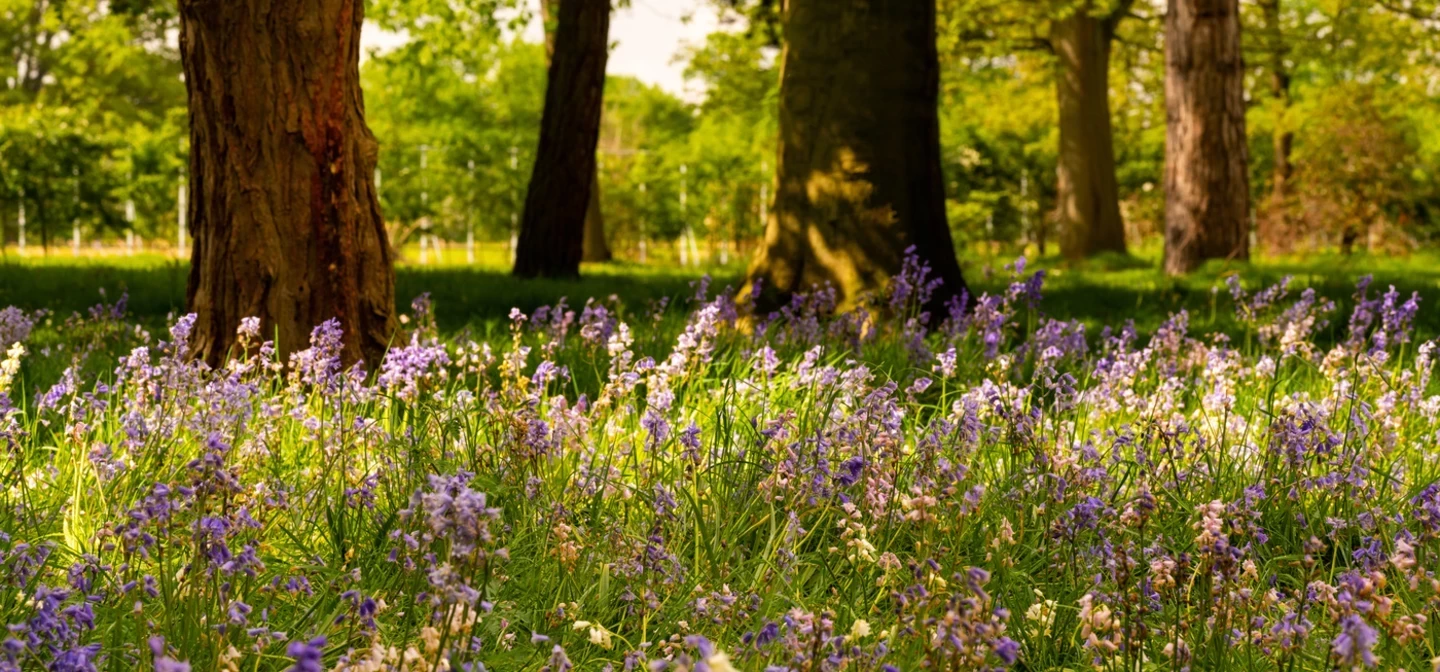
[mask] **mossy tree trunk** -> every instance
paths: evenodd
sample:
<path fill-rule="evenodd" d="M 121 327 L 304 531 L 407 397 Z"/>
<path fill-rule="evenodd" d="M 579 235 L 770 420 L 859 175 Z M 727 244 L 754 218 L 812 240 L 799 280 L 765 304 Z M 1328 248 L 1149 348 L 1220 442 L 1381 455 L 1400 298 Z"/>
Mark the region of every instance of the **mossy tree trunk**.
<path fill-rule="evenodd" d="M 762 244 L 750 266 L 750 278 L 762 280 L 761 307 L 773 306 L 787 295 L 827 283 L 835 287 L 842 307 L 853 306 L 865 293 L 880 291 L 901 268 L 906 248 L 913 246 L 945 283 L 936 297 L 937 303 L 966 289 L 946 218 L 941 168 L 937 110 L 939 82 L 934 0 L 789 0 L 782 16 L 784 39 L 780 92 L 779 128 L 780 132 L 775 195 Z"/>
<path fill-rule="evenodd" d="M 206 361 L 217 366 L 232 349 L 241 318 L 260 317 L 262 334 L 274 336 L 281 354 L 305 348 L 312 327 L 336 317 L 344 328 L 343 356 L 347 363 L 363 359 L 377 365 L 395 329 L 392 254 L 372 179 L 377 157 L 377 143 L 366 125 L 358 69 L 363 0 L 256 0 L 236 1 L 180 0 L 180 46 L 188 95 L 190 142 L 188 220 L 193 242 L 187 297 L 188 309 L 198 314 L 192 344 Z"/>
<path fill-rule="evenodd" d="M 1249 181 L 1243 81 L 1244 74 L 1238 0 L 1168 0 L 1165 28 L 1167 130 L 1164 181 L 1166 198 L 1165 271 L 1172 275 L 1188 273 L 1206 259 L 1247 259 L 1248 251 Z"/>
<path fill-rule="evenodd" d="M 1116 27 L 1130 4 L 1124 2 L 1109 15 L 1097 16 L 1090 13 L 1088 6 L 1082 6 L 1051 23 L 1050 45 L 1057 59 L 1057 91 L 1059 138 L 1060 143 L 1057 170 L 1056 218 L 1062 254 L 1068 258 L 1077 259 L 1108 251 L 1124 253 L 1126 249 L 1124 226 L 1120 211 L 1109 97 L 1109 68 Z"/>
<path fill-rule="evenodd" d="M 585 251 L 587 221 L 593 208 L 596 226 L 600 226 L 596 156 L 602 108 L 611 10 L 609 0 L 550 0 L 542 5 L 548 23 L 553 10 L 553 30 L 547 30 L 547 43 L 550 59 L 539 146 L 525 202 L 513 274 L 520 277 L 577 277 Z"/>

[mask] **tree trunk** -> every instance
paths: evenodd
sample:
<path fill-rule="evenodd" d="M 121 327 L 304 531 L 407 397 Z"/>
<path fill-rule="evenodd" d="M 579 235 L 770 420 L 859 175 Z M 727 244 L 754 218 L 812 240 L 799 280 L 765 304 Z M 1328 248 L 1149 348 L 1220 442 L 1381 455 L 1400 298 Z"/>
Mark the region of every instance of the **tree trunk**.
<path fill-rule="evenodd" d="M 610 261 L 613 257 L 605 237 L 603 217 L 601 210 L 600 186 L 597 170 L 597 175 L 593 181 L 584 226 L 582 253 L 582 261 L 589 262 L 599 262 Z"/>
<path fill-rule="evenodd" d="M 346 364 L 363 359 L 373 366 L 379 362 L 395 329 L 392 255 L 372 179 L 377 158 L 377 143 L 365 123 L 358 67 L 363 0 L 248 0 L 244 2 L 180 0 L 181 28 L 180 43 L 191 121 L 188 219 L 193 245 L 187 293 L 188 310 L 199 314 L 191 342 L 199 356 L 217 366 L 232 349 L 241 318 L 260 317 L 262 333 L 273 337 L 281 354 L 306 348 L 312 327 L 336 317 L 344 330 L 342 355 Z"/>
<path fill-rule="evenodd" d="M 513 274 L 520 277 L 579 277 L 579 265 L 584 255 L 585 229 L 592 198 L 598 215 L 598 194 L 592 197 L 596 181 L 596 152 L 602 110 L 610 15 L 609 0 L 556 0 L 558 4 L 539 146 L 524 207 Z"/>
<path fill-rule="evenodd" d="M 1167 133 L 1166 137 L 1165 186 L 1166 202 L 1165 271 L 1171 275 L 1188 273 L 1206 259 L 1248 259 L 1247 225 L 1249 209 L 1248 161 L 1238 0 L 1168 0 L 1165 27 Z"/>
<path fill-rule="evenodd" d="M 1123 221 L 1120 214 L 1111 116 L 1108 96 L 1111 44 L 1119 14 L 1098 18 L 1080 7 L 1068 17 L 1052 21 L 1050 42 L 1058 60 L 1057 89 L 1060 146 L 1057 173 L 1056 216 L 1062 254 L 1072 260 L 1106 251 L 1125 253 L 1126 247 Z"/>
<path fill-rule="evenodd" d="M 605 262 L 614 258 L 606 239 L 600 193 L 598 163 L 585 218 L 582 251 L 582 262 Z M 555 30 L 552 22 L 556 15 L 556 5 L 560 0 L 541 0 L 540 4 L 547 59 L 547 63 L 554 56 Z"/>
<path fill-rule="evenodd" d="M 1271 94 L 1279 108 L 1274 120 L 1272 133 L 1273 163 L 1270 201 L 1267 214 L 1260 222 L 1266 228 L 1259 237 L 1268 245 L 1288 235 L 1290 181 L 1293 173 L 1290 157 L 1292 152 L 1294 133 L 1288 128 L 1285 117 L 1291 103 L 1290 92 L 1291 75 L 1285 60 L 1289 50 L 1285 43 L 1281 18 L 1281 0 L 1258 0 L 1263 16 L 1269 62 Z"/>
<path fill-rule="evenodd" d="M 836 290 L 842 308 L 854 306 L 865 293 L 881 291 L 901 269 L 907 247 L 913 246 L 943 282 L 933 305 L 966 289 L 946 218 L 941 168 L 937 108 L 939 83 L 934 0 L 789 0 L 783 14 L 784 50 L 781 75 L 779 120 L 780 136 L 774 201 L 766 225 L 765 239 L 751 265 L 749 276 L 763 281 L 759 303 L 763 310 L 790 295 L 829 282 Z"/>

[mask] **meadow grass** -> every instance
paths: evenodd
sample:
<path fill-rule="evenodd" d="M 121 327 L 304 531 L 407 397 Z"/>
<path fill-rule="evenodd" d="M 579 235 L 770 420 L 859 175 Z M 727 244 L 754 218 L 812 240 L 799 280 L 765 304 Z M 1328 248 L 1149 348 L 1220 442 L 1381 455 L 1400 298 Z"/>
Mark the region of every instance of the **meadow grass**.
<path fill-rule="evenodd" d="M 1046 270 L 1046 292 L 1039 309 L 1047 316 L 1084 322 L 1092 330 L 1133 319 L 1140 334 L 1150 334 L 1173 310 L 1189 309 L 1199 329 L 1233 331 L 1237 326 L 1216 303 L 1214 292 L 1228 275 L 1236 274 L 1252 285 L 1269 285 L 1291 276 L 1295 288 L 1313 287 L 1346 307 L 1355 278 L 1370 274 L 1379 288 L 1393 285 L 1403 293 L 1440 291 L 1440 257 L 1430 253 L 1405 256 L 1316 254 L 1263 259 L 1253 263 L 1212 262 L 1185 278 L 1166 278 L 1158 269 L 1157 251 L 1145 249 L 1140 256 L 1105 256 L 1073 264 L 1053 255 L 1030 262 L 1033 268 Z M 478 244 L 477 265 L 464 264 L 463 251 L 447 250 L 443 262 L 420 266 L 418 248 L 407 248 L 396 271 L 397 307 L 403 310 L 419 294 L 430 293 L 441 333 L 450 337 L 466 331 L 504 338 L 511 307 L 528 312 L 567 297 L 574 306 L 588 298 L 605 299 L 613 295 L 630 308 L 644 308 L 663 298 L 686 296 L 695 280 L 705 274 L 716 288 L 740 284 L 745 268 L 743 261 L 689 268 L 670 263 L 643 265 L 625 261 L 584 265 L 581 280 L 521 280 L 511 277 L 500 244 Z M 84 312 L 98 301 L 127 293 L 130 319 L 158 327 L 184 311 L 188 262 L 159 254 L 73 258 L 66 252 L 19 257 L 12 248 L 0 260 L 0 306 L 13 305 L 29 310 L 47 309 L 61 317 Z M 977 292 L 999 292 L 1008 281 L 1004 267 L 1015 257 L 973 255 L 963 259 L 967 280 Z M 1440 313 L 1417 316 L 1420 332 L 1440 335 Z"/>
<path fill-rule="evenodd" d="M 317 327 L 311 349 L 281 359 L 244 323 L 246 346 L 224 370 L 211 371 L 187 357 L 188 318 L 165 321 L 179 301 L 164 263 L 90 267 L 34 262 L 0 267 L 0 300 L 25 306 L 0 313 L 0 489 L 0 619 L 10 625 L 0 669 L 452 670 L 670 670 L 1289 669 L 1432 668 L 1440 649 L 1440 484 L 1440 401 L 1430 380 L 1436 320 L 1409 292 L 1431 296 L 1436 277 L 1422 261 L 1325 259 L 1250 265 L 1227 286 L 1223 264 L 1176 282 L 1126 258 L 1073 269 L 1047 259 L 1042 277 L 977 263 L 970 275 L 983 296 L 969 313 L 921 315 L 928 282 L 913 265 L 868 314 L 834 315 L 826 292 L 801 297 L 777 315 L 759 315 L 678 273 L 606 266 L 579 283 L 518 283 L 498 273 L 448 267 L 399 269 L 399 286 L 432 293 L 406 309 L 412 334 L 372 376 L 339 367 L 335 325 Z M 109 285 L 108 304 L 78 312 L 60 295 L 17 297 L 16 280 L 54 291 Z M 1363 292 L 1353 286 L 1361 270 L 1377 277 Z M 121 289 L 130 293 L 129 313 L 112 305 Z"/>

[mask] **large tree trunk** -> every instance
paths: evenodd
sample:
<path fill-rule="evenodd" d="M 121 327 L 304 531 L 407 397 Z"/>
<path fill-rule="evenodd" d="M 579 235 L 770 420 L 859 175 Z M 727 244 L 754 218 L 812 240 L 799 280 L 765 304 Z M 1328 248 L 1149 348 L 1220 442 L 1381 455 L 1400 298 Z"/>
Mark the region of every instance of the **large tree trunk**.
<path fill-rule="evenodd" d="M 783 15 L 784 42 L 779 113 L 780 138 L 774 203 L 767 219 L 765 239 L 750 267 L 750 278 L 762 280 L 761 307 L 771 306 L 788 294 L 828 283 L 835 287 L 842 308 L 855 305 L 863 294 L 883 289 L 902 266 L 906 249 L 912 245 L 943 282 L 935 304 L 966 289 L 946 218 L 941 168 L 937 109 L 939 81 L 934 0 L 789 0 Z"/>
<path fill-rule="evenodd" d="M 596 176 L 593 181 L 585 218 L 582 251 L 582 262 L 599 262 L 610 261 L 613 256 L 606 240 L 601 202 L 597 163 Z M 555 45 L 555 27 L 553 23 L 556 17 L 556 6 L 560 0 L 541 0 L 540 6 L 547 58 L 547 62 L 553 58 Z"/>
<path fill-rule="evenodd" d="M 1259 237 L 1268 246 L 1288 235 L 1290 181 L 1293 173 L 1291 158 L 1294 134 L 1285 118 L 1291 102 L 1290 93 L 1291 74 L 1285 60 L 1289 51 L 1286 45 L 1281 20 L 1281 0 L 1258 0 L 1262 12 L 1269 63 L 1271 96 L 1277 101 L 1277 113 L 1273 121 L 1272 139 L 1273 161 L 1270 201 L 1265 216 L 1260 221 L 1264 229 Z"/>
<path fill-rule="evenodd" d="M 1206 259 L 1247 259 L 1249 199 L 1248 161 L 1238 0 L 1168 0 L 1165 27 L 1167 132 L 1164 181 L 1166 198 L 1165 271 L 1172 275 L 1188 273 Z"/>
<path fill-rule="evenodd" d="M 180 0 L 181 28 L 180 43 L 191 121 L 188 220 L 194 244 L 187 293 L 188 308 L 199 316 L 191 342 L 205 361 L 218 365 L 234 345 L 240 319 L 259 316 L 263 335 L 274 335 L 281 354 L 305 348 L 312 327 L 336 317 L 344 330 L 343 359 L 378 364 L 395 328 L 394 281 L 391 252 L 372 179 L 378 147 L 366 124 L 357 68 L 364 0 Z"/>
<path fill-rule="evenodd" d="M 1105 251 L 1126 252 L 1123 220 L 1120 212 L 1109 98 L 1109 66 L 1115 27 L 1120 14 L 1097 18 L 1081 7 L 1067 17 L 1052 22 L 1050 42 L 1058 61 L 1057 88 L 1060 145 L 1057 173 L 1056 217 L 1062 254 L 1072 260 Z"/>
<path fill-rule="evenodd" d="M 610 15 L 609 0 L 558 0 L 553 41 L 555 48 L 551 54 L 539 146 L 525 202 L 513 274 L 520 277 L 577 277 L 584 250 L 585 225 L 596 180 L 596 152 L 602 110 Z"/>

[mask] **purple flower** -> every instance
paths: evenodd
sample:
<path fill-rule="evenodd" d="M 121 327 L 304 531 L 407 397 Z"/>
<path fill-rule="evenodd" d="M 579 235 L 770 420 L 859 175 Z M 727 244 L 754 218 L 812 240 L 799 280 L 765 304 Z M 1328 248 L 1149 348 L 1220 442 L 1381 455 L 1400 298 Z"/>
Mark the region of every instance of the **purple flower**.
<path fill-rule="evenodd" d="M 257 340 L 260 336 L 261 328 L 261 321 L 259 317 L 246 317 L 241 319 L 239 327 L 237 329 L 237 335 L 245 339 Z"/>
<path fill-rule="evenodd" d="M 442 539 L 450 542 L 452 557 L 468 557 L 479 547 L 489 545 L 494 539 L 491 524 L 500 519 L 500 508 L 489 507 L 486 494 L 472 489 L 467 485 L 474 474 L 461 470 L 453 476 L 431 475 L 429 490 L 417 490 L 412 496 L 409 507 L 400 513 L 403 517 L 420 519 L 427 526 L 429 539 Z"/>
<path fill-rule="evenodd" d="M 994 644 L 994 651 L 997 657 L 1001 659 L 1006 665 L 1013 665 L 1017 661 L 1020 647 L 1019 643 L 1007 637 L 1000 637 Z"/>
<path fill-rule="evenodd" d="M 0 351 L 4 351 L 15 343 L 24 341 L 32 331 L 35 323 L 35 317 L 27 314 L 15 306 L 9 306 L 0 311 Z"/>
<path fill-rule="evenodd" d="M 1332 642 L 1331 651 L 1344 667 L 1374 667 L 1377 661 L 1373 651 L 1378 639 L 1378 633 L 1358 615 L 1350 614 L 1341 619 L 1340 632 Z"/>
<path fill-rule="evenodd" d="M 227 610 L 228 617 L 231 623 L 235 625 L 245 625 L 248 621 L 248 617 L 252 610 L 250 606 L 238 600 L 232 602 Z"/>
<path fill-rule="evenodd" d="M 154 672 L 190 672 L 191 668 L 190 663 L 178 661 L 165 655 L 165 641 L 163 636 L 156 636 L 149 639 L 149 645 L 154 661 Z"/>
<path fill-rule="evenodd" d="M 542 669 L 545 672 L 567 672 L 574 667 L 562 646 L 557 644 L 553 647 L 551 655 Z"/>
<path fill-rule="evenodd" d="M 419 332 L 413 334 L 408 345 L 392 348 L 386 352 L 377 381 L 379 387 L 388 391 L 395 392 L 400 399 L 411 402 L 417 401 L 421 390 L 433 381 L 443 379 L 451 359 L 446 349 L 435 340 L 421 341 Z"/>
<path fill-rule="evenodd" d="M 298 640 L 290 642 L 287 646 L 286 653 L 295 662 L 288 672 L 325 672 L 322 662 L 323 656 L 323 648 L 328 640 L 323 636 L 319 636 L 307 642 Z"/>

